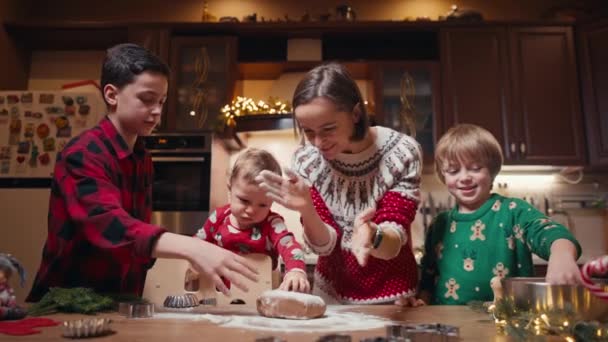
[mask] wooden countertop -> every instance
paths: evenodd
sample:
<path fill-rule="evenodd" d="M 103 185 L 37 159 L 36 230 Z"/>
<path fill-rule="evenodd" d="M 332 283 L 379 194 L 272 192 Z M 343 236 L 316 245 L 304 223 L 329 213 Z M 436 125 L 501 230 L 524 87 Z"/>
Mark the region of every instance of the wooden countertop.
<path fill-rule="evenodd" d="M 253 341 L 257 338 L 273 336 L 279 337 L 291 342 L 314 342 L 318 337 L 330 334 L 332 332 L 299 332 L 295 333 L 272 331 L 248 330 L 222 327 L 204 320 L 164 319 L 155 318 L 147 319 L 128 319 L 115 313 L 99 315 L 113 319 L 112 328 L 114 334 L 94 339 L 94 341 L 178 341 L 182 342 L 193 341 L 220 341 L 224 342 L 239 341 Z M 460 336 L 462 341 L 508 341 L 508 337 L 496 335 L 496 328 L 487 315 L 475 312 L 465 306 L 429 306 L 417 308 L 403 308 L 391 305 L 370 305 L 366 306 L 344 306 L 344 310 L 383 317 L 396 322 L 409 323 L 434 323 L 438 322 L 460 327 Z M 67 341 L 61 335 L 61 327 L 53 327 L 39 328 L 42 332 L 38 334 L 25 336 L 12 336 L 0 334 L 0 341 Z M 370 337 L 385 336 L 385 328 L 380 328 L 366 331 L 358 331 L 351 333 L 340 332 L 351 336 L 353 342 L 357 342 L 363 338 Z M 83 315 L 55 314 L 46 317 L 60 321 L 92 317 Z M 214 311 L 214 315 L 220 312 Z"/>

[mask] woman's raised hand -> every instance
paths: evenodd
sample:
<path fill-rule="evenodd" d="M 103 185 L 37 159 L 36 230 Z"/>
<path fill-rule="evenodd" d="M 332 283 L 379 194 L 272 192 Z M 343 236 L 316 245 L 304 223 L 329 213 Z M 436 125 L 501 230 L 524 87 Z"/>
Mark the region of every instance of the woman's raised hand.
<path fill-rule="evenodd" d="M 267 170 L 263 171 L 255 178 L 261 188 L 267 191 L 267 196 L 276 202 L 289 209 L 301 212 L 312 207 L 312 202 L 309 187 L 304 180 L 291 170 L 285 170 L 286 178 Z"/>

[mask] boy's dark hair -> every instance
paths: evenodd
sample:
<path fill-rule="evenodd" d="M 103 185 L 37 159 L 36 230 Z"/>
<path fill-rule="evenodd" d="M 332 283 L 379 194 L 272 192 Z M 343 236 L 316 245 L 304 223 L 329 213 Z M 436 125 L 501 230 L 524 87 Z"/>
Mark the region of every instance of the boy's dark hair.
<path fill-rule="evenodd" d="M 359 119 L 355 126 L 354 133 L 350 140 L 359 141 L 363 139 L 369 127 L 369 120 L 361 93 L 355 81 L 345 67 L 337 63 L 328 63 L 316 67 L 308 72 L 304 78 L 299 82 L 294 92 L 292 103 L 294 111 L 298 106 L 307 104 L 319 97 L 324 97 L 334 103 L 338 110 L 354 114 L 355 110 L 359 112 Z"/>
<path fill-rule="evenodd" d="M 133 82 L 134 78 L 138 75 L 146 71 L 157 72 L 169 78 L 170 74 L 170 69 L 168 65 L 158 57 L 145 48 L 135 44 L 120 44 L 109 48 L 103 61 L 100 80 L 102 92 L 106 85 L 111 84 L 115 86 L 119 89 Z M 105 96 L 102 95 L 105 102 Z"/>

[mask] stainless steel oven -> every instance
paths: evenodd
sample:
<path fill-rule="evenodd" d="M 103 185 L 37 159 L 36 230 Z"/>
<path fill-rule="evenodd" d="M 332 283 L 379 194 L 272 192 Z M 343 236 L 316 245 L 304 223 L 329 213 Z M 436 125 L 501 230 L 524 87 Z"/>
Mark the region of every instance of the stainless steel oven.
<path fill-rule="evenodd" d="M 152 222 L 173 232 L 190 235 L 194 234 L 202 225 L 208 216 L 210 199 L 211 159 L 212 134 L 200 133 L 186 133 L 164 134 L 153 134 L 145 138 L 147 150 L 151 153 L 154 169 L 154 174 L 152 203 L 153 207 Z"/>

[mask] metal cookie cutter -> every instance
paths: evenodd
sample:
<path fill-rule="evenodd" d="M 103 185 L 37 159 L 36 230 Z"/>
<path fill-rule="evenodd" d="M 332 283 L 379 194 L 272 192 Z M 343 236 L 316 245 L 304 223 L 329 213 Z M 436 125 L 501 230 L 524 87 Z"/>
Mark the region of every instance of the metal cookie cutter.
<path fill-rule="evenodd" d="M 392 325 L 387 326 L 386 329 L 387 336 L 389 340 L 398 341 L 409 341 L 413 342 L 420 341 L 430 341 L 453 342 L 459 341 L 459 328 L 454 326 L 436 323 L 437 324 L 414 324 Z"/>
<path fill-rule="evenodd" d="M 119 304 L 118 313 L 128 318 L 151 318 L 154 314 L 154 303 L 139 303 L 121 302 Z"/>
<path fill-rule="evenodd" d="M 89 319 L 85 319 L 70 321 L 64 321 L 61 327 L 62 329 L 62 336 L 70 338 L 84 338 L 104 335 L 109 334 L 112 332 L 109 326 L 111 322 L 111 320 L 107 318 L 93 318 Z"/>

